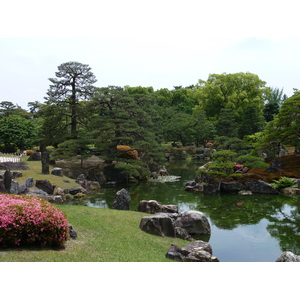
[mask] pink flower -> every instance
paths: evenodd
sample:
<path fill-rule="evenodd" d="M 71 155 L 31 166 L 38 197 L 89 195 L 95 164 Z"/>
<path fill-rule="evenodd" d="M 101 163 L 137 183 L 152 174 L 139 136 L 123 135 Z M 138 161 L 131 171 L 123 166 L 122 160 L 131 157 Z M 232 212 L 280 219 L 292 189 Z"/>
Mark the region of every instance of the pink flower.
<path fill-rule="evenodd" d="M 32 242 L 48 245 L 62 245 L 67 240 L 68 234 L 68 222 L 64 213 L 47 201 L 43 199 L 35 197 L 20 195 L 0 195 L 0 246 L 28 244 Z"/>

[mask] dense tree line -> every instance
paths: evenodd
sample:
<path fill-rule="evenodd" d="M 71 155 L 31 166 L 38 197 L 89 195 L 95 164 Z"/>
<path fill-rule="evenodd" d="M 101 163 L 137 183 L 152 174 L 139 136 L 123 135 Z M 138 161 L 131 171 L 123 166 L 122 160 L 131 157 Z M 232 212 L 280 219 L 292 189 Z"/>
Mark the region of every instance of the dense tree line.
<path fill-rule="evenodd" d="M 253 73 L 210 74 L 207 80 L 199 80 L 197 84 L 187 87 L 177 86 L 171 90 L 164 88 L 155 91 L 152 87 L 119 87 L 115 86 L 101 87 L 94 86 L 97 81 L 89 66 L 76 62 L 68 62 L 59 66 L 54 78 L 49 78 L 50 84 L 44 102 L 29 102 L 27 111 L 7 101 L 0 102 L 0 144 L 2 152 L 13 152 L 17 149 L 22 150 L 37 146 L 43 151 L 48 146 L 53 146 L 56 157 L 99 155 L 108 161 L 119 161 L 123 169 L 137 176 L 143 176 L 147 167 L 160 163 L 162 159 L 162 145 L 166 143 L 201 146 L 217 140 L 236 139 L 250 142 L 256 145 L 256 152 L 266 152 L 270 155 L 277 155 L 280 148 L 284 145 L 299 147 L 300 131 L 299 116 L 300 95 L 298 89 L 290 99 L 280 89 L 267 87 L 265 82 Z M 126 145 L 138 152 L 139 160 L 133 160 L 121 155 L 117 145 Z"/>

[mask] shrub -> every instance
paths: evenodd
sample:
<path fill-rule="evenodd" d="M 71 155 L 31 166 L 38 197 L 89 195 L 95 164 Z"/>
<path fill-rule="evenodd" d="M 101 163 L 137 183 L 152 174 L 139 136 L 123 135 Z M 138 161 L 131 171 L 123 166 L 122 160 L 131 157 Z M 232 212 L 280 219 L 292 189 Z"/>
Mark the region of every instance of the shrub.
<path fill-rule="evenodd" d="M 247 155 L 243 155 L 236 158 L 237 161 L 242 164 L 246 167 L 251 168 L 269 168 L 267 167 L 271 166 L 263 161 L 265 160 L 257 156 Z"/>
<path fill-rule="evenodd" d="M 129 159 L 133 159 L 137 160 L 138 158 L 138 151 L 128 146 L 124 145 L 118 145 L 117 147 L 118 153 L 120 157 Z"/>
<path fill-rule="evenodd" d="M 7 144 L 1 144 L 0 147 L 0 151 L 6 153 L 16 153 L 18 151 L 18 147 L 15 145 L 17 144 L 11 143 Z"/>
<path fill-rule="evenodd" d="M 273 184 L 272 182 L 271 185 L 272 187 L 278 189 L 282 189 L 288 187 L 296 187 L 298 186 L 295 180 L 295 179 L 287 177 L 282 177 L 278 180 L 274 180 Z"/>
<path fill-rule="evenodd" d="M 26 150 L 26 155 L 28 156 L 32 155 L 35 151 L 31 150 Z"/>
<path fill-rule="evenodd" d="M 0 195 L 0 246 L 4 247 L 13 246 L 29 245 L 58 247 L 62 246 L 67 239 L 69 230 L 68 226 L 68 222 L 63 212 L 47 201 L 40 198 L 29 196 L 2 194 L 4 195 Z"/>

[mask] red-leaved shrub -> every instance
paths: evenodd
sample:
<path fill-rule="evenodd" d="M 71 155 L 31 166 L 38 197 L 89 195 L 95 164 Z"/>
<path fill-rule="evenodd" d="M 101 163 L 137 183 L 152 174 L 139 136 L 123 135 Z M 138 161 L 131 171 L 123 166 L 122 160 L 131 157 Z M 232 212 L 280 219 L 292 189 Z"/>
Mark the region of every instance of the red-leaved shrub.
<path fill-rule="evenodd" d="M 32 196 L 0 194 L 0 247 L 17 246 L 30 245 L 43 246 L 58 247 L 63 246 L 64 242 L 68 239 L 69 228 L 68 225 L 68 221 L 64 213 L 56 207 L 44 199 Z"/>
<path fill-rule="evenodd" d="M 117 146 L 118 152 L 120 156 L 121 157 L 129 159 L 133 159 L 137 160 L 138 158 L 138 151 L 134 149 L 129 146 L 123 145 L 119 145 Z"/>
<path fill-rule="evenodd" d="M 36 151 L 32 150 L 26 150 L 26 155 L 29 156 L 31 155 Z"/>

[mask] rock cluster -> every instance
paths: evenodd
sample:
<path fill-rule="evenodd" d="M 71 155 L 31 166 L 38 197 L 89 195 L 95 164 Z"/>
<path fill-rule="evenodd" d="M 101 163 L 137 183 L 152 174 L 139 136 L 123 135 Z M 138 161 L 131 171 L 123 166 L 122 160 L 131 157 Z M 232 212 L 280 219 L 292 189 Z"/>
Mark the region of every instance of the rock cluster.
<path fill-rule="evenodd" d="M 236 180 L 227 182 L 223 182 L 219 185 L 218 181 L 206 183 L 199 183 L 195 181 L 197 180 L 187 181 L 185 188 L 186 191 L 191 191 L 202 192 L 205 194 L 212 194 L 218 192 L 218 191 L 223 192 L 233 193 L 240 192 L 245 195 L 248 195 L 253 193 L 266 194 L 279 194 L 279 191 L 271 186 L 270 184 L 261 180 L 245 182 L 243 183 Z"/>
<path fill-rule="evenodd" d="M 205 236 L 210 235 L 211 231 L 210 225 L 207 218 L 202 212 L 190 210 L 178 213 L 160 213 L 150 216 L 144 216 L 141 220 L 140 225 L 140 229 L 150 234 L 167 237 L 176 237 L 188 240 L 192 240 L 192 236 Z"/>
<path fill-rule="evenodd" d="M 206 242 L 199 240 L 197 240 L 184 247 L 180 248 L 179 247 L 175 245 L 171 245 L 171 246 L 168 250 L 165 256 L 168 258 L 178 261 L 189 262 L 219 262 L 219 261 L 216 257 L 212 255 L 212 248 L 210 244 Z"/>
<path fill-rule="evenodd" d="M 147 213 L 151 214 L 160 213 L 158 212 L 171 213 L 178 213 L 178 206 L 176 205 L 163 205 L 158 202 L 159 201 L 153 200 L 141 200 L 138 206 L 138 211 Z"/>
<path fill-rule="evenodd" d="M 100 189 L 100 184 L 97 182 L 89 181 L 82 177 L 81 186 L 75 187 L 69 189 L 65 189 L 57 188 L 53 185 L 52 185 L 48 179 L 42 180 L 34 180 L 34 178 L 30 177 L 27 178 L 24 185 L 21 185 L 16 181 L 13 180 L 18 177 L 22 177 L 22 173 L 18 171 L 13 171 L 7 170 L 0 173 L 0 193 L 21 194 L 27 194 L 45 198 L 50 202 L 60 204 L 64 203 L 66 200 L 83 198 L 85 194 L 93 190 Z M 54 170 L 53 175 L 62 176 L 62 171 L 59 167 Z M 37 189 L 33 189 L 35 185 Z"/>

